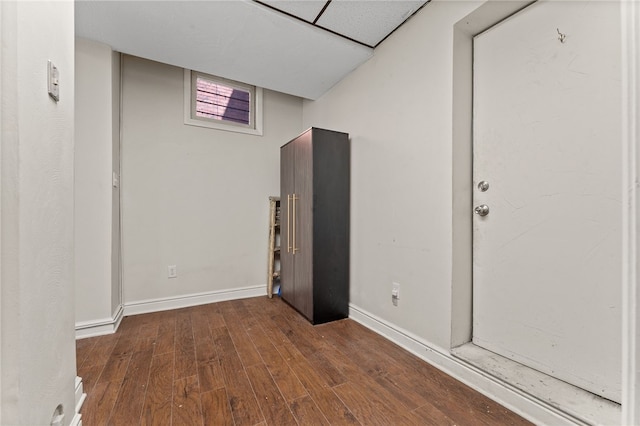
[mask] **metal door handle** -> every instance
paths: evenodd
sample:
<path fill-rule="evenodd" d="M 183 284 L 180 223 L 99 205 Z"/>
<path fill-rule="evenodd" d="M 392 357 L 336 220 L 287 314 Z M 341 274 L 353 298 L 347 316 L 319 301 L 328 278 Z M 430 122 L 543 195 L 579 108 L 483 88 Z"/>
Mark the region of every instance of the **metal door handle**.
<path fill-rule="evenodd" d="M 476 207 L 475 206 L 474 213 L 479 215 L 480 216 L 485 216 L 489 214 L 489 208 L 487 205 L 483 204 Z"/>

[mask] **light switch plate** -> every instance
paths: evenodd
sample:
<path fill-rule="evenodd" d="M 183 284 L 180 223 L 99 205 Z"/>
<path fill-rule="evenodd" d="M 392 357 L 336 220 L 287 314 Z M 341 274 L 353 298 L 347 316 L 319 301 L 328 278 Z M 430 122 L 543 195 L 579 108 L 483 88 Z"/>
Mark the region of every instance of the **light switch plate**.
<path fill-rule="evenodd" d="M 50 61 L 48 61 L 48 73 L 47 71 L 48 79 L 48 93 L 56 102 L 59 101 L 59 72 L 56 66 Z"/>

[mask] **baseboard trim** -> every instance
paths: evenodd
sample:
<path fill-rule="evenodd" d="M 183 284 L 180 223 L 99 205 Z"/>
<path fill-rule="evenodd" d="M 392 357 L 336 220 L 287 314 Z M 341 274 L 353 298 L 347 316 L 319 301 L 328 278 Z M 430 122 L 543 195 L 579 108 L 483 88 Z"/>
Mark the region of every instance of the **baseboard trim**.
<path fill-rule="evenodd" d="M 536 424 L 572 425 L 584 423 L 578 419 L 525 393 L 509 384 L 466 362 L 451 355 L 449 351 L 444 349 L 384 320 L 369 312 L 353 304 L 349 304 L 349 318 L 359 323 L 393 342 L 449 375 L 455 378 L 488 397 Z"/>
<path fill-rule="evenodd" d="M 82 426 L 81 414 L 78 413 L 77 412 L 71 421 L 70 426 Z"/>
<path fill-rule="evenodd" d="M 119 305 L 112 318 L 108 318 L 100 320 L 81 322 L 75 324 L 76 335 L 76 339 L 79 339 L 97 336 L 115 333 L 122 319 L 124 309 L 122 305 Z"/>
<path fill-rule="evenodd" d="M 76 376 L 75 383 L 75 411 L 74 416 L 69 426 L 82 426 L 82 423 L 80 411 L 85 400 L 87 395 L 83 391 L 83 386 L 81 377 Z"/>
<path fill-rule="evenodd" d="M 222 290 L 163 298 L 138 301 L 126 303 L 124 307 L 124 315 L 126 316 L 176 309 L 218 302 L 232 300 L 255 297 L 266 295 L 266 285 L 259 285 L 250 287 Z"/>
<path fill-rule="evenodd" d="M 119 326 L 124 316 L 141 314 L 194 306 L 223 301 L 255 297 L 266 295 L 266 285 L 253 286 L 235 289 L 231 289 L 161 298 L 130 302 L 119 306 L 113 317 L 100 320 L 82 322 L 76 323 L 76 339 L 105 335 L 115 333 Z"/>

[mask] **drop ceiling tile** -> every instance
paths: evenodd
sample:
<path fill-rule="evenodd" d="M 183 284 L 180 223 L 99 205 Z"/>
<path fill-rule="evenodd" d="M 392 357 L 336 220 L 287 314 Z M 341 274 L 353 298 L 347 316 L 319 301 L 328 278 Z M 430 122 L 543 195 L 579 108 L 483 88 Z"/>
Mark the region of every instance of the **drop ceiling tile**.
<path fill-rule="evenodd" d="M 381 0 L 333 0 L 318 21 L 317 25 L 345 36 L 370 46 L 375 46 L 402 23 L 427 1 Z"/>
<path fill-rule="evenodd" d="M 258 3 L 250 1 L 92 1 L 75 1 L 75 24 L 76 36 L 94 40 L 111 46 L 113 50 L 266 88 L 310 99 L 317 99 L 345 76 L 372 56 L 373 50 L 301 21 L 276 12 Z"/>
<path fill-rule="evenodd" d="M 279 10 L 288 13 L 304 20 L 312 23 L 321 11 L 327 2 L 326 0 L 261 0 L 259 1 Z"/>

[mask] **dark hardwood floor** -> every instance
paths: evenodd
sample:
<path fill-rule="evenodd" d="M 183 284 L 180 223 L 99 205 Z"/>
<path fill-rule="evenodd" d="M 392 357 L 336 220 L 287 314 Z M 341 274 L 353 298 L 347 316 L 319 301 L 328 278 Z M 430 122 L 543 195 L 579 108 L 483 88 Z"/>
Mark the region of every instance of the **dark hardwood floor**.
<path fill-rule="evenodd" d="M 78 375 L 82 377 L 87 398 L 81 411 L 83 425 L 341 425 L 521 425 L 530 423 L 359 324 L 347 319 L 314 327 L 278 298 L 269 299 L 265 296 L 169 311 L 125 317 L 116 334 L 77 340 Z"/>

